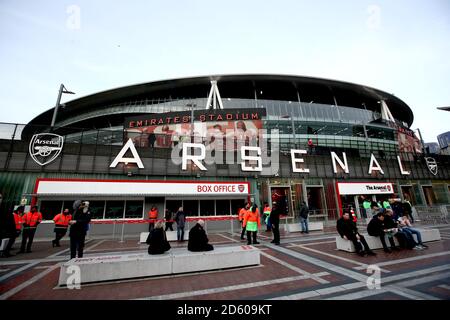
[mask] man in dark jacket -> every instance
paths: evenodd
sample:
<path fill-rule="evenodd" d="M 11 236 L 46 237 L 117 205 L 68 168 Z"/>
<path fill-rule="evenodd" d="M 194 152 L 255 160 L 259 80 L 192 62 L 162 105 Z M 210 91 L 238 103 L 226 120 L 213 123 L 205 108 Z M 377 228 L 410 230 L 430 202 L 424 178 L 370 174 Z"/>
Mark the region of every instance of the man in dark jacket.
<path fill-rule="evenodd" d="M 168 209 L 166 209 L 165 212 L 165 222 L 166 228 L 165 226 L 165 231 L 168 231 L 169 228 L 172 232 L 173 230 L 173 226 L 172 228 L 173 221 L 173 217 L 172 212 Z"/>
<path fill-rule="evenodd" d="M 414 248 L 416 245 L 415 241 L 412 236 L 412 235 L 398 228 L 398 223 L 395 217 L 395 213 L 391 209 L 387 209 L 386 211 L 385 218 L 385 225 L 387 229 L 393 230 L 393 234 L 397 239 L 400 245 L 400 247 L 410 249 Z M 395 247 L 394 250 L 399 250 L 399 248 Z"/>
<path fill-rule="evenodd" d="M 165 232 L 163 228 L 164 224 L 162 221 L 158 221 L 155 225 L 155 227 L 150 232 L 146 242 L 149 246 L 148 251 L 149 254 L 162 254 L 167 251 L 170 250 L 171 246 L 167 240 Z"/>
<path fill-rule="evenodd" d="M 302 201 L 302 205 L 300 211 L 300 222 L 302 230 L 301 233 L 309 233 L 308 226 L 308 219 L 309 209 L 305 201 Z"/>
<path fill-rule="evenodd" d="M 372 255 L 376 255 L 369 247 L 363 235 L 359 234 L 356 224 L 350 218 L 350 213 L 345 211 L 343 215 L 337 222 L 337 230 L 340 235 L 343 239 L 352 241 L 355 247 L 356 252 L 361 256 L 364 256 L 365 254 Z M 364 251 L 360 243 L 361 242 L 364 247 Z"/>
<path fill-rule="evenodd" d="M 271 222 L 273 235 L 274 235 L 274 239 L 270 242 L 280 246 L 280 241 L 279 224 L 280 214 L 282 213 L 280 208 L 278 204 L 275 202 L 273 202 L 273 207 L 269 218 Z"/>
<path fill-rule="evenodd" d="M 85 243 L 85 237 L 88 229 L 89 223 L 91 219 L 89 209 L 89 202 L 86 201 L 82 202 L 78 200 L 74 202 L 74 213 L 72 219 L 69 223 L 70 227 L 69 235 L 70 239 L 70 243 L 71 259 L 76 257 L 78 251 L 78 258 L 83 258 L 83 251 Z"/>
<path fill-rule="evenodd" d="M 405 199 L 402 204 L 403 210 L 403 214 L 407 214 L 410 219 L 411 223 L 414 223 L 414 219 L 412 213 L 412 206 L 408 198 L 406 196 Z M 397 218 L 402 218 L 402 216 Z"/>
<path fill-rule="evenodd" d="M 204 229 L 204 220 L 199 220 L 196 224 L 196 225 L 192 227 L 189 233 L 188 248 L 188 250 L 193 252 L 210 251 L 214 249 L 212 245 L 208 243 L 208 239 L 206 233 Z"/>
<path fill-rule="evenodd" d="M 185 220 L 186 216 L 183 210 L 183 207 L 180 207 L 177 212 L 175 216 L 175 221 L 177 224 L 177 240 L 180 242 L 184 241 L 184 236 Z"/>
<path fill-rule="evenodd" d="M 2 253 L 2 257 L 9 257 L 14 256 L 14 255 L 10 253 L 10 251 L 14 243 L 17 236 L 16 230 L 16 226 L 14 217 L 13 213 L 8 213 L 1 217 L 0 226 L 0 241 L 1 241 L 6 238 L 8 241 Z M 18 212 L 15 209 L 14 213 Z"/>
<path fill-rule="evenodd" d="M 383 248 L 385 252 L 389 253 L 393 252 L 387 247 L 385 240 L 386 231 L 389 229 L 386 225 L 385 219 L 385 215 L 380 212 L 372 218 L 367 227 L 368 234 L 372 236 L 379 237 L 381 241 Z M 395 242 L 394 241 L 392 237 L 388 237 L 392 249 L 396 250 Z"/>

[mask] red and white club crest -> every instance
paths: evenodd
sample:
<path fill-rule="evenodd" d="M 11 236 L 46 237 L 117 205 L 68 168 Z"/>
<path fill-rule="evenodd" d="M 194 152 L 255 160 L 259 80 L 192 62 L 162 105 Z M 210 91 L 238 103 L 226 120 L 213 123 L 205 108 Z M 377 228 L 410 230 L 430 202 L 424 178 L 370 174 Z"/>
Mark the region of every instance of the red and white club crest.
<path fill-rule="evenodd" d="M 243 185 L 238 185 L 238 189 L 240 192 L 244 192 L 245 188 L 245 186 Z"/>

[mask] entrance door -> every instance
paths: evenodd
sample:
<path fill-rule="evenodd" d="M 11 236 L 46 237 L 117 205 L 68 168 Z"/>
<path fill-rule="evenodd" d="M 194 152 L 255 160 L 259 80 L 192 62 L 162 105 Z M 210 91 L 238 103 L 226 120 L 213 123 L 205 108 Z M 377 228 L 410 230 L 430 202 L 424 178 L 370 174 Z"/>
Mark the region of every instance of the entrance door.
<path fill-rule="evenodd" d="M 307 192 L 307 202 L 309 209 L 310 210 L 312 214 L 326 214 L 325 209 L 324 200 L 323 187 L 308 187 L 306 188 Z"/>
<path fill-rule="evenodd" d="M 415 194 L 412 186 L 401 186 L 401 190 L 403 197 L 406 201 L 407 198 L 411 203 L 412 205 L 416 205 L 417 203 L 415 196 Z"/>
<path fill-rule="evenodd" d="M 436 197 L 433 190 L 432 186 L 422 186 L 427 205 L 429 205 L 430 206 L 435 204 L 436 202 Z"/>
<path fill-rule="evenodd" d="M 290 206 L 291 201 L 290 200 L 290 187 L 270 187 L 271 197 L 271 203 L 272 207 L 275 201 L 277 205 L 281 210 L 282 214 L 288 215 L 292 212 Z"/>

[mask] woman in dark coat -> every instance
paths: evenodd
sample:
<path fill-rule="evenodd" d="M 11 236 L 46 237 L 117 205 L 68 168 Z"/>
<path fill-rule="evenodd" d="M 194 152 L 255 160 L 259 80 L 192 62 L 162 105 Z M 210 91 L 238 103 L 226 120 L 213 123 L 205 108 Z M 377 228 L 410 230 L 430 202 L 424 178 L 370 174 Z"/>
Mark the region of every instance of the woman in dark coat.
<path fill-rule="evenodd" d="M 205 231 L 203 227 L 204 227 L 204 222 L 203 220 L 199 220 L 195 226 L 190 229 L 189 235 L 188 246 L 188 250 L 193 252 L 210 251 L 214 249 L 212 245 L 208 243 L 208 239 Z"/>
<path fill-rule="evenodd" d="M 146 242 L 149 246 L 148 251 L 148 253 L 152 255 L 157 254 L 162 254 L 169 250 L 170 250 L 171 247 L 168 241 L 167 242 L 166 234 L 163 228 L 164 227 L 164 223 L 162 221 L 158 221 L 155 225 L 155 226 L 149 234 L 149 235 Z"/>

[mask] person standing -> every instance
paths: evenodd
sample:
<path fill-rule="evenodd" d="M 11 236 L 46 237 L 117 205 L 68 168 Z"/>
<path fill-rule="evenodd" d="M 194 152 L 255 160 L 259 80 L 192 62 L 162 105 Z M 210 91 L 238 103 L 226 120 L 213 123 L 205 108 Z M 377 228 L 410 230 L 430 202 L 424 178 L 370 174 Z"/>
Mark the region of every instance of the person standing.
<path fill-rule="evenodd" d="M 260 244 L 257 240 L 257 232 L 260 226 L 260 219 L 258 207 L 254 203 L 250 210 L 248 210 L 244 217 L 244 220 L 243 225 L 246 230 L 247 236 L 247 243 L 248 245 L 252 244 L 252 239 L 251 239 L 253 236 L 253 244 Z"/>
<path fill-rule="evenodd" d="M 175 221 L 177 224 L 177 239 L 179 242 L 183 242 L 184 240 L 184 231 L 185 225 L 186 215 L 183 210 L 183 207 L 179 207 L 179 208 L 175 216 Z"/>
<path fill-rule="evenodd" d="M 149 224 L 149 233 L 153 229 L 156 221 L 158 217 L 158 208 L 157 210 L 156 206 L 152 206 L 150 211 L 148 212 Z"/>
<path fill-rule="evenodd" d="M 279 222 L 281 211 L 277 203 L 273 201 L 273 205 L 272 210 L 270 216 L 271 225 L 274 238 L 271 242 L 277 245 L 280 245 L 280 243 Z"/>
<path fill-rule="evenodd" d="M 38 210 L 38 206 L 32 206 L 31 211 L 27 213 L 22 216 L 23 228 L 21 248 L 19 253 L 24 253 L 26 248 L 26 253 L 32 253 L 31 248 L 36 230 L 38 225 L 42 222 L 42 214 Z"/>
<path fill-rule="evenodd" d="M 168 231 L 169 228 L 171 232 L 172 230 L 173 232 L 173 226 L 172 228 L 173 222 L 173 216 L 172 212 L 168 209 L 166 209 L 165 212 L 165 222 L 166 228 L 165 226 L 165 231 Z"/>
<path fill-rule="evenodd" d="M 74 202 L 74 213 L 72 218 L 69 222 L 70 228 L 69 234 L 70 240 L 70 245 L 71 259 L 75 258 L 78 252 L 78 258 L 82 258 L 85 242 L 85 237 L 88 229 L 89 223 L 91 219 L 89 209 L 89 202 L 82 202 L 78 200 Z"/>
<path fill-rule="evenodd" d="M 300 211 L 300 219 L 301 229 L 302 229 L 301 233 L 305 233 L 307 234 L 309 233 L 308 224 L 308 219 L 309 209 L 305 201 L 302 201 L 302 205 Z"/>
<path fill-rule="evenodd" d="M 359 234 L 356 224 L 350 218 L 350 212 L 344 212 L 342 217 L 337 221 L 336 227 L 338 232 L 343 239 L 352 241 L 353 244 L 358 255 L 363 256 L 366 254 L 372 256 L 376 255 L 370 248 L 367 243 L 363 235 Z"/>
<path fill-rule="evenodd" d="M 403 210 L 403 214 L 407 214 L 407 215 L 409 218 L 411 223 L 414 223 L 414 219 L 412 213 L 412 207 L 411 202 L 410 202 L 408 197 L 405 197 L 405 199 L 402 204 Z M 400 218 L 402 217 L 398 217 L 398 219 Z"/>
<path fill-rule="evenodd" d="M 245 240 L 244 236 L 246 231 L 244 224 L 244 217 L 248 210 L 249 210 L 250 206 L 250 205 L 247 201 L 244 205 L 244 207 L 240 209 L 238 216 L 239 221 L 241 224 L 242 231 L 241 232 L 241 240 Z"/>
<path fill-rule="evenodd" d="M 55 238 L 52 242 L 52 246 L 55 247 L 60 247 L 60 242 L 59 242 L 64 236 L 67 232 L 68 227 L 69 225 L 69 221 L 72 220 L 72 216 L 69 212 L 69 208 L 65 208 L 63 212 L 56 215 L 53 219 L 55 226 L 54 230 L 55 234 Z"/>
<path fill-rule="evenodd" d="M 13 213 L 5 215 L 6 216 L 2 217 L 0 235 L 1 233 L 0 239 L 5 239 L 3 238 L 9 239 L 3 251 L 1 256 L 7 258 L 13 256 L 10 252 L 16 238 L 20 235 L 21 225 L 21 218 L 19 214 L 18 216 L 17 210 L 14 210 Z"/>
<path fill-rule="evenodd" d="M 266 232 L 270 232 L 271 231 L 271 227 L 270 218 L 271 209 L 267 202 L 265 204 L 264 202 L 264 207 L 263 211 L 264 221 L 266 225 Z"/>

